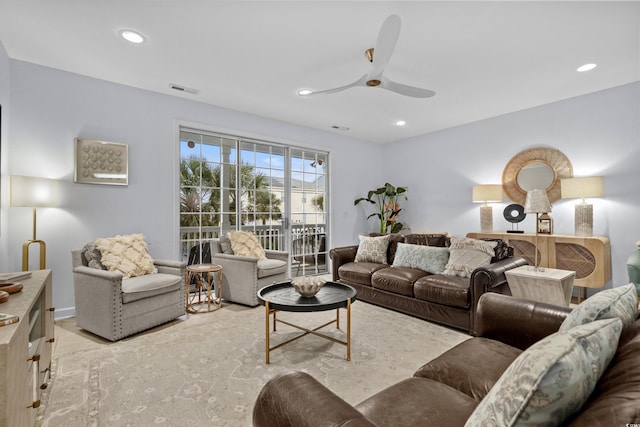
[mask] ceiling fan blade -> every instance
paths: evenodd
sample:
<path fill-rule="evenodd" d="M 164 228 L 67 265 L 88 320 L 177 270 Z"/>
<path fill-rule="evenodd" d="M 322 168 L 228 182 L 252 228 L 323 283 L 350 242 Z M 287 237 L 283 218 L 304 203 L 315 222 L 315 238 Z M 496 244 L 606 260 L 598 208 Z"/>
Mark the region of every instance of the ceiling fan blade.
<path fill-rule="evenodd" d="M 399 36 L 401 25 L 400 18 L 396 15 L 390 15 L 383 23 L 379 32 L 374 50 L 373 59 L 373 66 L 368 75 L 368 80 L 379 80 L 387 65 L 394 51 Z"/>
<path fill-rule="evenodd" d="M 434 96 L 436 92 L 429 90 L 420 88 L 402 84 L 394 82 L 383 76 L 382 78 L 380 87 L 399 94 L 412 97 L 421 98 L 426 98 Z"/>
<path fill-rule="evenodd" d="M 363 75 L 362 77 L 350 84 L 336 88 L 319 91 L 315 91 L 303 96 L 307 97 L 311 96 L 325 94 L 330 94 L 343 91 L 349 89 L 353 87 L 361 86 L 365 86 L 367 75 Z"/>

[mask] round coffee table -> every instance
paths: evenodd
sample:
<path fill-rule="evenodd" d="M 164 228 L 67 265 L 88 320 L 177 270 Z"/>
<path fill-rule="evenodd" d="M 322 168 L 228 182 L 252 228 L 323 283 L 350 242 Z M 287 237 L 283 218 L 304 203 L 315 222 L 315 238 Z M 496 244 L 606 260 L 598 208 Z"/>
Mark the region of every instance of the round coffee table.
<path fill-rule="evenodd" d="M 314 297 L 304 297 L 298 293 L 289 282 L 275 283 L 267 286 L 258 291 L 257 296 L 260 303 L 265 306 L 266 320 L 266 363 L 269 364 L 271 351 L 309 334 L 318 336 L 339 344 L 345 345 L 347 349 L 347 360 L 350 360 L 350 345 L 351 303 L 356 301 L 357 292 L 352 286 L 334 282 L 327 282 Z M 336 318 L 311 330 L 277 318 L 276 311 L 301 312 L 315 312 L 324 311 L 336 309 Z M 285 324 L 304 331 L 302 334 L 274 346 L 270 347 L 270 317 L 273 313 L 273 331 L 276 331 L 277 322 Z M 340 308 L 345 308 L 347 312 L 347 337 L 345 342 L 316 331 L 336 322 L 336 328 L 340 329 Z"/>

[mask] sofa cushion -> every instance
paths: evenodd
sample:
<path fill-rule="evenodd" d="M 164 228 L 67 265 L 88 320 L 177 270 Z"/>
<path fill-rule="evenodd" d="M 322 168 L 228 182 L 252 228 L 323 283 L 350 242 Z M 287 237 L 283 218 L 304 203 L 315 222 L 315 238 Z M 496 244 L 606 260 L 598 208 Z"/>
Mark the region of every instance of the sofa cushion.
<path fill-rule="evenodd" d="M 479 402 L 483 399 L 509 366 L 523 351 L 496 340 L 479 337 L 467 340 L 457 345 L 440 356 L 425 364 L 414 373 L 415 377 L 429 378 L 435 381 L 443 383 L 474 398 Z"/>
<path fill-rule="evenodd" d="M 595 387 L 598 380 L 614 356 L 622 327 L 622 322 L 618 319 L 607 319 L 593 322 L 553 334 L 536 343 L 522 353 L 509 367 L 477 407 L 466 423 L 465 427 L 493 425 L 505 426 L 524 425 L 561 425 L 582 407 Z"/>
<path fill-rule="evenodd" d="M 287 272 L 287 262 L 282 260 L 265 258 L 267 259 L 259 260 L 257 262 L 257 277 L 260 278 L 267 277 L 278 274 Z"/>
<path fill-rule="evenodd" d="M 389 244 L 387 250 L 387 263 L 391 265 L 394 261 L 398 243 L 404 242 L 406 234 L 398 233 L 394 233 L 389 235 Z M 379 233 L 370 233 L 369 236 L 374 237 L 385 236 L 385 234 Z"/>
<path fill-rule="evenodd" d="M 468 308 L 470 305 L 470 298 L 469 294 L 470 284 L 470 279 L 457 276 L 435 275 L 428 275 L 417 280 L 414 284 L 413 292 L 416 298 L 421 300 L 428 301 L 455 307 Z"/>
<path fill-rule="evenodd" d="M 155 273 L 134 277 L 122 279 L 122 300 L 124 304 L 128 303 L 181 289 L 182 277 L 174 275 L 161 273 Z"/>
<path fill-rule="evenodd" d="M 387 268 L 381 269 L 373 273 L 371 279 L 371 284 L 373 288 L 387 291 L 393 293 L 413 297 L 413 285 L 416 280 L 428 274 L 428 273 L 422 270 L 405 267 L 391 267 Z"/>
<path fill-rule="evenodd" d="M 634 322 L 638 317 L 638 299 L 636 289 L 634 284 L 631 284 L 602 291 L 587 299 L 575 308 L 565 319 L 558 330 L 566 330 L 578 325 L 587 323 L 595 320 L 612 318 L 616 317 L 621 319 L 625 327 Z"/>
<path fill-rule="evenodd" d="M 448 248 L 440 247 L 433 247 L 421 245 L 399 243 L 392 266 L 397 267 L 408 267 L 423 270 L 432 274 L 441 274 L 444 270 L 449 258 L 449 252 Z"/>
<path fill-rule="evenodd" d="M 109 271 L 119 271 L 127 278 L 153 273 L 155 269 L 153 261 L 148 252 L 148 247 L 144 239 L 144 234 L 137 233 L 129 235 L 118 235 L 114 237 L 96 239 L 95 244 L 102 254 L 101 260 L 102 264 L 106 266 Z"/>
<path fill-rule="evenodd" d="M 349 263 L 346 263 L 340 266 L 338 270 L 340 279 L 345 281 L 368 286 L 371 286 L 371 282 L 372 274 L 377 271 L 388 267 L 383 264 L 366 262 L 353 262 Z"/>
<path fill-rule="evenodd" d="M 355 262 L 370 262 L 374 263 L 387 264 L 387 251 L 390 239 L 390 235 L 372 237 L 360 235 L 359 238 L 360 242 L 356 253 Z"/>
<path fill-rule="evenodd" d="M 470 238 L 461 238 L 451 237 L 450 256 L 444 274 L 463 277 L 470 277 L 472 272 L 477 268 L 488 265 L 495 254 L 494 248 L 497 246 L 497 242 L 484 241 Z"/>
<path fill-rule="evenodd" d="M 256 235 L 253 233 L 241 231 L 230 231 L 228 235 L 234 255 L 253 257 L 260 259 L 266 259 L 265 253 Z"/>
<path fill-rule="evenodd" d="M 450 244 L 450 240 L 448 235 L 446 234 L 430 233 L 420 234 L 414 233 L 416 234 L 408 234 L 404 236 L 404 243 L 410 244 L 431 246 L 438 247 L 448 247 Z"/>
<path fill-rule="evenodd" d="M 381 391 L 355 406 L 368 420 L 372 420 L 378 427 L 417 426 L 461 426 L 473 411 L 478 402 L 469 396 L 446 385 L 429 379 L 413 377 L 397 383 Z"/>

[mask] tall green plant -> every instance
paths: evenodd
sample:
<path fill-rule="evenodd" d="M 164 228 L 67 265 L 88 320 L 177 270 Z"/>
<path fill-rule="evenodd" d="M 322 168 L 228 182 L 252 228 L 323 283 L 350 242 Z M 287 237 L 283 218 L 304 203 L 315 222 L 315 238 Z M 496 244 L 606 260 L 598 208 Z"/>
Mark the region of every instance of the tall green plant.
<path fill-rule="evenodd" d="M 365 201 L 375 205 L 377 211 L 369 215 L 367 219 L 374 217 L 378 218 L 380 225 L 380 233 L 397 233 L 403 228 L 403 224 L 397 221 L 397 218 L 402 209 L 400 206 L 400 199 L 407 200 L 407 187 L 396 187 L 386 182 L 384 186 L 368 192 L 367 198 L 359 198 L 354 201 L 354 205 L 358 205 L 361 202 Z"/>

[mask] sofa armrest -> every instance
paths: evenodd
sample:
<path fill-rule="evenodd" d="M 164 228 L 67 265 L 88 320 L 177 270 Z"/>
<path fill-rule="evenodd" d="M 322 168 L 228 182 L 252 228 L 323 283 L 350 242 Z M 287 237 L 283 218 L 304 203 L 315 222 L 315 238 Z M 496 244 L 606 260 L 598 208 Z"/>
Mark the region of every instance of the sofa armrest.
<path fill-rule="evenodd" d="M 78 266 L 73 268 L 73 272 L 78 274 L 87 276 L 89 278 L 98 279 L 102 279 L 114 282 L 118 281 L 123 279 L 123 274 L 118 271 L 111 271 L 105 270 L 84 266 Z"/>
<path fill-rule="evenodd" d="M 286 372 L 276 376 L 267 382 L 260 392 L 254 406 L 253 415 L 253 427 L 313 427 L 317 426 L 330 427 L 376 427 L 373 423 L 368 420 L 351 405 L 332 392 L 308 374 L 301 372 Z"/>
<path fill-rule="evenodd" d="M 357 253 L 358 245 L 351 246 L 341 247 L 330 249 L 330 256 L 332 263 L 332 280 L 335 281 L 339 280 L 338 270 L 341 265 L 354 261 Z"/>
<path fill-rule="evenodd" d="M 572 309 L 564 307 L 493 293 L 485 293 L 480 299 L 476 313 L 476 336 L 494 339 L 524 350 L 534 343 L 547 336 L 556 332 Z"/>
<path fill-rule="evenodd" d="M 159 273 L 172 274 L 177 276 L 181 276 L 184 278 L 186 274 L 186 270 L 187 262 L 183 261 L 169 260 L 162 260 L 154 259 L 154 265 L 157 269 Z"/>
<path fill-rule="evenodd" d="M 272 259 L 281 260 L 287 262 L 288 262 L 289 257 L 289 253 L 285 251 L 267 250 L 265 250 L 265 254 L 268 259 Z"/>
<path fill-rule="evenodd" d="M 474 314 L 477 310 L 480 297 L 487 292 L 504 293 L 510 295 L 511 293 L 508 287 L 505 271 L 528 264 L 524 258 L 518 257 L 510 257 L 477 269 L 472 272 L 470 285 L 471 299 L 471 308 L 470 331 L 473 336 L 475 333 Z"/>

